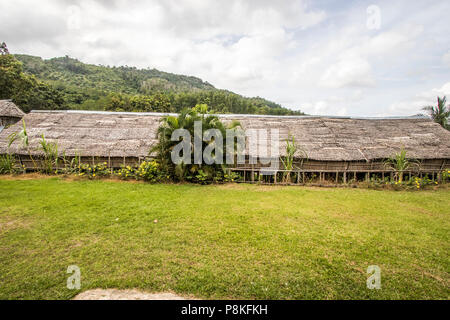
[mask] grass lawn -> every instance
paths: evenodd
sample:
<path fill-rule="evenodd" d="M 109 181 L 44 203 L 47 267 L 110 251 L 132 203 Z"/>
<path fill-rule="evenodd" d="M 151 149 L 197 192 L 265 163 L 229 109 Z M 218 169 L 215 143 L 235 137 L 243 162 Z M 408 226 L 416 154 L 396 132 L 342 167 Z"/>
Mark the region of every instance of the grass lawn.
<path fill-rule="evenodd" d="M 413 192 L 334 188 L 279 187 L 244 185 L 202 186 L 194 185 L 160 185 L 107 181 L 72 181 L 54 178 L 20 180 L 0 177 L 0 299 L 67 299 L 84 290 L 96 288 L 136 288 L 152 292 L 169 291 L 201 298 L 286 299 L 449 299 L 450 189 Z M 81 291 L 66 289 L 67 267 L 74 264 L 81 268 Z M 381 290 L 369 290 L 366 286 L 368 265 L 378 265 L 381 269 Z"/>

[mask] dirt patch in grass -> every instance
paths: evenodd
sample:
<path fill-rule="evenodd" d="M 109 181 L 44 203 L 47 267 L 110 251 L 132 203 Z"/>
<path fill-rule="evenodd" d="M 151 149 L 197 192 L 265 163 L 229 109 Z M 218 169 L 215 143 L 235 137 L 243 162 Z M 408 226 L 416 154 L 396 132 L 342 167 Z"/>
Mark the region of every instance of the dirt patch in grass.
<path fill-rule="evenodd" d="M 22 228 L 29 228 L 32 222 L 21 219 L 5 216 L 0 216 L 0 233 L 3 233 L 12 230 Z"/>
<path fill-rule="evenodd" d="M 149 293 L 133 289 L 131 290 L 107 289 L 93 289 L 81 293 L 75 296 L 73 300 L 185 300 L 186 298 L 180 296 L 169 292 L 157 293 Z"/>
<path fill-rule="evenodd" d="M 44 179 L 48 179 L 53 178 L 56 176 L 47 175 L 39 173 L 27 173 L 25 174 L 14 174 L 4 175 L 0 175 L 0 179 L 3 180 L 29 180 Z"/>

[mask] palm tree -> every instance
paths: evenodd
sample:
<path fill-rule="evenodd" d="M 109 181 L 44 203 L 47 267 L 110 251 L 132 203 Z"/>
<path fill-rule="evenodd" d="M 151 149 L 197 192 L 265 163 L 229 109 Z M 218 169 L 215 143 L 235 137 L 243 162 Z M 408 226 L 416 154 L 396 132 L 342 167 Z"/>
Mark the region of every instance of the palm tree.
<path fill-rule="evenodd" d="M 440 124 L 443 127 L 448 130 L 450 130 L 449 120 L 450 114 L 450 106 L 446 106 L 446 97 L 444 96 L 443 98 L 437 97 L 438 102 L 437 106 L 427 106 L 422 109 L 425 110 L 429 112 L 431 117 L 435 122 Z"/>
<path fill-rule="evenodd" d="M 202 138 L 205 131 L 209 129 L 218 129 L 225 139 L 227 129 L 235 129 L 240 126 L 240 122 L 234 121 L 227 125 L 224 125 L 217 116 L 209 113 L 206 105 L 198 105 L 191 109 L 183 109 L 178 116 L 166 116 L 161 120 L 161 124 L 157 131 L 158 143 L 149 151 L 156 154 L 156 158 L 163 170 L 167 171 L 168 174 L 176 175 L 179 180 L 183 180 L 184 175 L 187 171 L 193 174 L 197 172 L 201 169 L 205 172 L 212 176 L 219 170 L 223 169 L 221 165 L 215 164 L 211 165 L 183 164 L 174 165 L 171 161 L 171 153 L 173 149 L 179 142 L 170 140 L 173 132 L 178 129 L 184 129 L 188 130 L 191 136 L 191 150 L 193 149 L 194 129 L 194 125 L 196 121 L 202 121 Z M 208 145 L 214 143 L 214 140 L 206 141 L 202 140 L 202 151 Z"/>

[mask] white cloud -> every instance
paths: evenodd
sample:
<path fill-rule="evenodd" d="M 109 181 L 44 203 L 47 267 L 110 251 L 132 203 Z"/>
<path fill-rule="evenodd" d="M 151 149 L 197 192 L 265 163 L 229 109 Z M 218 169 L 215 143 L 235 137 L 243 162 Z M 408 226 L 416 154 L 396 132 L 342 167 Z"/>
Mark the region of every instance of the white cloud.
<path fill-rule="evenodd" d="M 339 2 L 339 8 L 333 3 L 298 0 L 273 1 L 269 0 L 241 0 L 219 1 L 194 0 L 102 1 L 78 0 L 41 0 L 38 5 L 32 0 L 0 1 L 0 41 L 6 41 L 12 52 L 39 55 L 48 58 L 67 54 L 89 63 L 157 68 L 164 71 L 198 76 L 216 86 L 249 96 L 259 95 L 290 107 L 304 110 L 310 113 L 364 115 L 409 113 L 411 96 L 415 100 L 418 93 L 450 81 L 448 74 L 434 66 L 445 64 L 450 67 L 450 54 L 447 42 L 450 23 L 444 13 L 450 11 L 450 2 L 439 2 L 431 6 L 426 3 L 405 1 L 378 1 L 382 19 L 379 31 L 366 28 L 367 8 L 372 2 Z M 399 100 L 397 107 L 391 107 Z"/>
<path fill-rule="evenodd" d="M 434 107 L 437 103 L 437 97 L 450 96 L 450 82 L 447 82 L 439 88 L 433 88 L 429 90 L 425 91 L 419 93 L 407 100 L 399 102 L 393 103 L 389 108 L 389 114 L 408 115 L 412 115 L 426 112 L 422 110 L 423 107 L 432 105 Z"/>
<path fill-rule="evenodd" d="M 450 67 L 450 51 L 449 51 L 443 55 L 442 60 L 445 65 L 449 67 Z"/>
<path fill-rule="evenodd" d="M 320 80 L 320 84 L 326 87 L 337 88 L 348 86 L 355 86 L 357 87 L 372 86 L 376 84 L 371 73 L 371 67 L 367 60 L 357 57 L 352 58 L 343 59 L 328 68 Z"/>

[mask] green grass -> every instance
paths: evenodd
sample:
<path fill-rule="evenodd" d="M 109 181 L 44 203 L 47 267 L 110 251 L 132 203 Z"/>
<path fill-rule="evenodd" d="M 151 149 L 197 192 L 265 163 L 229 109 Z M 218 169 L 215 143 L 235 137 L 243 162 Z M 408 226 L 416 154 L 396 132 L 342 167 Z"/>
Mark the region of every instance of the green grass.
<path fill-rule="evenodd" d="M 187 185 L 155 185 L 106 181 L 70 181 L 51 178 L 26 180 L 0 179 L 0 299 L 68 299 L 81 291 L 66 289 L 67 267 L 73 264 L 80 266 L 82 291 L 93 288 L 136 288 L 152 292 L 171 291 L 201 298 L 288 299 L 449 299 L 449 273 L 450 189 L 415 192 L 377 191 L 362 189 L 328 189 L 293 187 L 269 187 L 246 185 L 207 186 Z M 368 265 L 378 265 L 381 269 L 382 290 L 366 289 Z"/>

